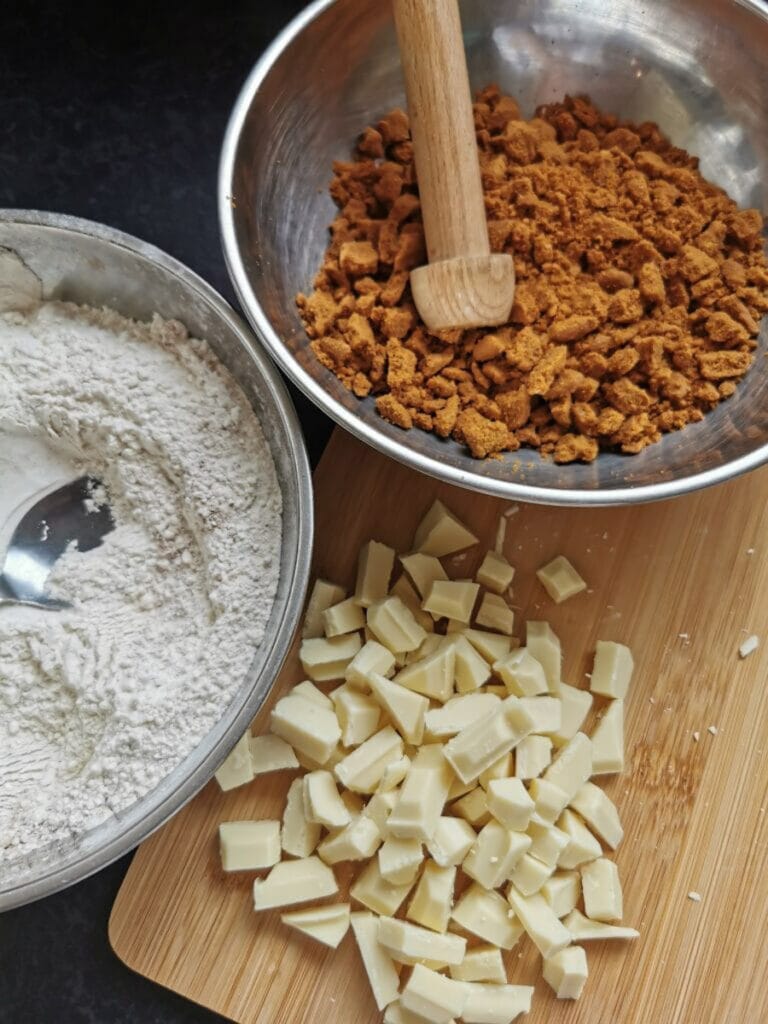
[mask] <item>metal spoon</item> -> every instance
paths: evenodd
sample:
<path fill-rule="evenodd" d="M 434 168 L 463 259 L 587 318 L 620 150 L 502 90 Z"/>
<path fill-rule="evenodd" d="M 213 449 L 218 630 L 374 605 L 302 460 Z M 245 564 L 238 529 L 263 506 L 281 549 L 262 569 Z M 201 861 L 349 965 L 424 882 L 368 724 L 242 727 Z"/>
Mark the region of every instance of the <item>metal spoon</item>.
<path fill-rule="evenodd" d="M 24 514 L 14 529 L 0 568 L 0 605 L 23 605 L 57 611 L 71 606 L 67 602 L 50 597 L 46 592 L 46 583 L 56 561 L 74 543 L 78 551 L 85 552 L 99 546 L 104 536 L 114 528 L 114 520 L 109 505 L 95 500 L 94 496 L 101 484 L 92 477 L 85 476 L 54 490 L 45 492 Z"/>

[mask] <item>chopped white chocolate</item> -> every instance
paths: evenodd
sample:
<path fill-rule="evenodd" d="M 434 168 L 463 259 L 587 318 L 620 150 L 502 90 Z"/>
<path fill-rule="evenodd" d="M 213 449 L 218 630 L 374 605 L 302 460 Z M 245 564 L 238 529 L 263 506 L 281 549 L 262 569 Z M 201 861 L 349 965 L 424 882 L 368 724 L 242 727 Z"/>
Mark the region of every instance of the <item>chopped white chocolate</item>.
<path fill-rule="evenodd" d="M 454 640 L 455 664 L 455 685 L 458 692 L 464 694 L 476 691 L 488 681 L 491 676 L 491 669 L 487 661 L 472 645 L 464 635 L 458 634 Z"/>
<path fill-rule="evenodd" d="M 581 879 L 578 871 L 558 871 L 545 882 L 541 889 L 542 894 L 558 918 L 563 918 L 577 906 L 581 893 Z"/>
<path fill-rule="evenodd" d="M 456 870 L 455 866 L 441 866 L 433 860 L 427 860 L 414 894 L 406 913 L 408 919 L 434 931 L 442 933 L 446 931 L 453 906 L 453 898 Z"/>
<path fill-rule="evenodd" d="M 371 540 L 361 548 L 359 555 L 355 591 L 355 599 L 361 608 L 366 608 L 375 602 L 386 597 L 389 590 L 389 583 L 394 564 L 395 552 L 392 548 L 375 540 Z"/>
<path fill-rule="evenodd" d="M 562 852 L 569 843 L 569 836 L 557 827 L 548 823 L 535 819 L 529 824 L 528 833 L 532 840 L 530 854 L 549 866 L 555 867 Z"/>
<path fill-rule="evenodd" d="M 542 666 L 531 654 L 527 648 L 519 648 L 512 651 L 503 659 L 493 664 L 493 672 L 503 681 L 509 693 L 524 697 L 530 697 L 547 693 L 548 687 L 547 680 Z"/>
<path fill-rule="evenodd" d="M 437 969 L 450 965 L 457 965 L 461 963 L 466 952 L 466 939 L 446 932 L 442 934 L 402 920 L 383 916 L 379 921 L 378 940 L 395 961 L 408 965 L 423 963 Z"/>
<path fill-rule="evenodd" d="M 395 682 L 401 686 L 444 703 L 453 695 L 455 664 L 455 648 L 451 642 L 443 642 L 434 652 L 427 657 L 404 668 L 395 676 Z"/>
<path fill-rule="evenodd" d="M 500 516 L 497 524 L 497 528 L 493 552 L 498 555 L 502 555 L 506 539 L 507 520 L 504 516 Z"/>
<path fill-rule="evenodd" d="M 345 861 L 355 861 L 371 858 L 382 843 L 382 837 L 376 822 L 370 817 L 362 813 L 353 818 L 349 825 L 325 838 L 317 848 L 317 853 L 325 863 L 331 865 Z"/>
<path fill-rule="evenodd" d="M 567 793 L 554 784 L 539 777 L 530 781 L 528 789 L 530 796 L 535 800 L 535 814 L 546 823 L 553 824 L 567 806 L 568 798 Z"/>
<path fill-rule="evenodd" d="M 532 697 L 520 697 L 521 703 L 534 722 L 533 731 L 537 734 L 553 734 L 560 730 L 562 722 L 562 704 L 559 697 L 545 696 L 536 696 Z"/>
<path fill-rule="evenodd" d="M 423 856 L 421 844 L 417 839 L 403 839 L 395 837 L 388 837 L 378 851 L 379 869 L 382 879 L 394 885 L 401 885 L 410 884 L 414 881 L 423 861 Z"/>
<path fill-rule="evenodd" d="M 414 539 L 414 550 L 440 557 L 460 551 L 477 543 L 477 538 L 440 501 L 436 500 L 418 526 Z"/>
<path fill-rule="evenodd" d="M 249 870 L 258 870 L 274 866 L 280 859 L 280 821 L 263 820 L 261 821 L 234 821 L 221 823 L 219 827 L 219 835 L 222 869 L 227 872 Z"/>
<path fill-rule="evenodd" d="M 398 578 L 390 591 L 390 595 L 399 598 L 411 612 L 417 622 L 428 634 L 434 630 L 434 621 L 429 613 L 423 611 L 421 607 L 421 599 L 407 575 L 403 573 Z"/>
<path fill-rule="evenodd" d="M 513 748 L 523 737 L 531 732 L 532 720 L 517 697 L 512 696 L 501 702 L 497 709 L 466 727 L 445 745 L 445 755 L 460 779 L 466 783 L 476 778 L 504 754 Z"/>
<path fill-rule="evenodd" d="M 383 837 L 386 831 L 386 823 L 391 812 L 399 798 L 399 793 L 396 789 L 391 791 L 381 791 L 374 794 L 368 802 L 364 809 L 363 814 L 371 818 L 376 824 Z"/>
<path fill-rule="evenodd" d="M 502 949 L 510 950 L 516 944 L 523 932 L 523 927 L 509 912 L 509 904 L 495 891 L 488 891 L 476 883 L 472 883 L 458 901 L 450 918 L 464 930 Z"/>
<path fill-rule="evenodd" d="M 624 701 L 619 699 L 611 702 L 602 716 L 592 734 L 592 775 L 599 775 L 624 771 Z"/>
<path fill-rule="evenodd" d="M 300 661 L 304 670 L 311 680 L 319 682 L 342 679 L 349 664 L 362 645 L 359 634 L 356 632 L 330 638 L 309 638 L 302 641 L 299 652 Z"/>
<path fill-rule="evenodd" d="M 586 951 L 582 947 L 573 945 L 566 948 L 550 958 L 544 960 L 542 973 L 545 980 L 551 987 L 558 999 L 578 999 L 581 995 L 588 976 Z"/>
<path fill-rule="evenodd" d="M 739 646 L 739 658 L 744 659 L 758 649 L 759 644 L 759 640 L 758 636 L 753 634 L 746 638 Z"/>
<path fill-rule="evenodd" d="M 543 957 L 547 958 L 551 957 L 571 943 L 571 934 L 568 928 L 558 919 L 540 892 L 526 897 L 519 893 L 512 885 L 508 892 L 508 900 L 517 917 Z"/>
<path fill-rule="evenodd" d="M 369 738 L 340 761 L 333 770 L 339 782 L 347 788 L 359 793 L 373 793 L 389 764 L 403 756 L 403 741 L 391 726 L 386 726 Z"/>
<path fill-rule="evenodd" d="M 523 896 L 529 896 L 540 891 L 543 886 L 554 872 L 554 866 L 545 864 L 529 854 L 525 854 L 509 877 L 515 889 Z"/>
<path fill-rule="evenodd" d="M 514 774 L 513 770 L 514 756 L 511 750 L 501 757 L 484 771 L 479 775 L 479 783 L 486 792 L 491 781 L 509 778 Z"/>
<path fill-rule="evenodd" d="M 325 770 L 316 770 L 304 776 L 304 791 L 305 815 L 307 820 L 324 826 L 330 829 L 343 828 L 351 822 L 351 816 L 337 790 L 335 781 L 331 773 Z"/>
<path fill-rule="evenodd" d="M 583 733 L 577 732 L 560 750 L 552 763 L 547 769 L 544 775 L 545 780 L 556 785 L 566 793 L 569 801 L 589 778 L 592 773 L 592 745 L 590 739 Z"/>
<path fill-rule="evenodd" d="M 295 751 L 304 755 L 319 764 L 325 764 L 332 755 L 341 738 L 341 730 L 334 710 L 300 696 L 290 693 L 278 701 L 271 713 L 270 726 L 272 732 L 291 744 Z"/>
<path fill-rule="evenodd" d="M 486 792 L 480 786 L 476 786 L 463 796 L 455 801 L 450 808 L 451 812 L 460 816 L 475 829 L 480 829 L 491 820 L 491 814 L 488 807 Z"/>
<path fill-rule="evenodd" d="M 302 638 L 315 638 L 322 637 L 324 632 L 322 614 L 324 610 L 342 601 L 345 597 L 345 592 L 343 588 L 331 582 L 321 579 L 317 579 L 314 584 L 312 592 L 306 607 L 301 634 Z"/>
<path fill-rule="evenodd" d="M 476 624 L 505 635 L 511 636 L 514 629 L 514 612 L 502 596 L 492 593 L 486 593 L 483 597 L 475 617 Z"/>
<path fill-rule="evenodd" d="M 590 828 L 605 842 L 613 849 L 617 848 L 623 837 L 623 831 L 616 807 L 604 791 L 592 783 L 587 782 L 581 788 L 571 802 L 571 807 L 580 814 Z"/>
<path fill-rule="evenodd" d="M 363 610 L 354 597 L 350 597 L 324 611 L 322 617 L 325 636 L 331 638 L 358 631 L 365 626 L 365 616 Z"/>
<path fill-rule="evenodd" d="M 373 698 L 347 685 L 342 685 L 331 694 L 339 723 L 342 729 L 342 744 L 346 747 L 359 745 L 377 731 L 380 717 L 380 707 Z"/>
<path fill-rule="evenodd" d="M 512 582 L 515 570 L 503 556 L 492 551 L 487 551 L 475 577 L 477 582 L 496 594 L 502 594 L 508 589 Z"/>
<path fill-rule="evenodd" d="M 431 839 L 436 829 L 446 801 L 453 777 L 450 767 L 445 758 L 441 744 L 421 746 L 413 761 L 399 792 L 399 798 L 386 824 L 389 834 L 402 838 L 412 838 L 427 842 Z"/>
<path fill-rule="evenodd" d="M 428 635 L 425 630 L 416 620 L 413 614 L 399 597 L 389 596 L 371 605 L 367 611 L 367 624 L 378 641 L 395 654 L 416 650 Z"/>
<path fill-rule="evenodd" d="M 399 977 L 392 960 L 378 941 L 378 920 L 374 914 L 362 912 L 351 913 L 351 925 L 362 959 L 377 1008 L 381 1010 L 398 998 L 399 989 Z"/>
<path fill-rule="evenodd" d="M 288 854 L 299 858 L 307 858 L 315 851 L 321 835 L 321 826 L 306 820 L 304 804 L 304 785 L 303 778 L 293 780 L 288 791 L 286 804 L 283 814 L 281 837 L 281 843 L 283 851 Z"/>
<path fill-rule="evenodd" d="M 561 667 L 562 657 L 560 641 L 548 623 L 541 621 L 528 621 L 526 629 L 526 646 L 529 652 L 541 665 L 544 670 L 549 690 L 557 695 L 561 680 Z"/>
<path fill-rule="evenodd" d="M 345 672 L 345 680 L 351 685 L 366 691 L 369 687 L 368 677 L 372 672 L 387 677 L 391 676 L 395 667 L 395 659 L 393 653 L 375 640 L 369 640 L 361 648 L 349 664 Z"/>
<path fill-rule="evenodd" d="M 417 744 L 421 742 L 424 730 L 425 715 L 429 708 L 429 702 L 427 698 L 395 681 L 390 680 L 373 672 L 369 677 L 369 683 L 373 697 L 389 716 L 398 731 L 407 742 Z"/>
<path fill-rule="evenodd" d="M 513 646 L 512 638 L 476 629 L 463 628 L 463 635 L 483 658 L 492 665 L 496 662 L 505 658 L 509 653 Z"/>
<path fill-rule="evenodd" d="M 426 638 L 417 650 L 408 653 L 405 657 L 405 664 L 410 665 L 421 660 L 429 657 L 449 644 L 445 637 L 436 633 L 429 633 Z"/>
<path fill-rule="evenodd" d="M 455 866 L 461 863 L 476 839 L 476 833 L 468 821 L 458 818 L 447 816 L 440 816 L 435 831 L 427 844 L 428 852 L 439 867 Z"/>
<path fill-rule="evenodd" d="M 318 704 L 328 709 L 334 709 L 333 701 L 312 682 L 308 680 L 295 685 L 290 691 L 290 696 L 300 696 L 316 704 Z"/>
<path fill-rule="evenodd" d="M 401 992 L 400 1000 L 402 1007 L 418 1015 L 429 1024 L 449 1024 L 452 1018 L 461 1016 L 468 994 L 465 984 L 453 980 L 435 972 L 421 964 L 416 964 L 407 983 Z"/>
<path fill-rule="evenodd" d="M 463 872 L 487 889 L 493 889 L 500 885 L 512 872 L 515 866 L 531 846 L 531 838 L 523 833 L 511 831 L 493 819 L 482 828 L 462 865 Z"/>
<path fill-rule="evenodd" d="M 558 866 L 567 869 L 573 869 L 594 860 L 602 855 L 602 849 L 599 842 L 582 821 L 572 810 L 566 809 L 558 819 L 557 824 L 558 828 L 569 836 L 569 842 L 560 855 L 558 861 Z"/>
<path fill-rule="evenodd" d="M 530 1011 L 534 990 L 531 986 L 466 983 L 468 994 L 461 1019 L 467 1024 L 509 1024 L 519 1016 Z"/>
<path fill-rule="evenodd" d="M 563 924 L 568 930 L 574 942 L 611 939 L 634 939 L 639 937 L 639 932 L 632 928 L 593 921 L 583 915 L 578 909 L 574 909 L 564 920 Z"/>
<path fill-rule="evenodd" d="M 250 753 L 254 775 L 259 775 L 281 770 L 288 770 L 298 768 L 299 763 L 291 746 L 278 736 L 267 734 L 263 735 L 250 737 Z"/>
<path fill-rule="evenodd" d="M 436 580 L 447 580 L 448 576 L 441 562 L 434 556 L 416 552 L 406 556 L 401 556 L 400 560 L 405 570 L 408 574 L 422 600 L 426 598 L 432 583 Z"/>
<path fill-rule="evenodd" d="M 477 788 L 479 780 L 474 780 L 469 783 L 464 783 L 454 775 L 454 780 L 451 787 L 448 798 L 450 802 L 457 800 Z"/>
<path fill-rule="evenodd" d="M 551 763 L 552 755 L 552 742 L 548 737 L 539 735 L 530 735 L 521 740 L 515 750 L 515 775 L 518 780 L 529 780 L 540 776 Z"/>
<path fill-rule="evenodd" d="M 332 870 L 315 855 L 307 858 L 276 863 L 265 879 L 256 879 L 253 884 L 254 910 L 259 911 L 320 899 L 336 894 L 338 887 Z"/>
<path fill-rule="evenodd" d="M 589 691 L 576 688 L 562 682 L 558 688 L 557 695 L 561 703 L 561 724 L 558 730 L 550 735 L 556 744 L 563 744 L 573 737 L 582 726 L 593 703 L 593 697 Z"/>
<path fill-rule="evenodd" d="M 388 882 L 381 876 L 378 857 L 373 857 L 363 869 L 350 888 L 350 894 L 352 898 L 377 914 L 389 916 L 395 915 L 413 886 L 413 881 L 398 885 Z"/>
<path fill-rule="evenodd" d="M 629 648 L 622 644 L 609 641 L 598 641 L 590 683 L 591 692 L 617 699 L 624 699 L 628 691 L 634 666 L 633 656 Z"/>
<path fill-rule="evenodd" d="M 527 827 L 534 810 L 535 804 L 519 778 L 504 778 L 490 781 L 487 791 L 487 807 L 494 817 L 507 828 L 516 831 L 524 831 Z"/>
<path fill-rule="evenodd" d="M 490 982 L 498 984 L 506 984 L 507 977 L 501 952 L 496 946 L 482 945 L 467 950 L 461 964 L 450 967 L 450 975 L 455 980 L 469 982 Z"/>
<path fill-rule="evenodd" d="M 388 765 L 378 784 L 377 792 L 384 792 L 395 789 L 403 781 L 407 774 L 411 764 L 411 759 L 406 755 L 402 756 Z"/>
<path fill-rule="evenodd" d="M 474 692 L 455 697 L 447 701 L 442 707 L 426 712 L 424 723 L 427 735 L 434 738 L 454 737 L 463 728 L 479 718 L 484 717 L 500 705 L 499 698 L 491 694 Z"/>
<path fill-rule="evenodd" d="M 291 911 L 281 915 L 281 922 L 299 931 L 311 938 L 330 948 L 337 948 L 349 929 L 350 923 L 350 905 L 346 903 L 320 906 L 295 911 Z"/>
<path fill-rule="evenodd" d="M 596 921 L 612 923 L 620 921 L 623 915 L 623 898 L 617 865 L 612 861 L 601 857 L 581 867 L 582 888 L 584 899 L 584 906 L 587 917 Z"/>
<path fill-rule="evenodd" d="M 478 584 L 468 581 L 446 580 L 435 580 L 430 586 L 428 593 L 422 604 L 422 608 L 437 618 L 446 617 L 469 625 L 474 606 L 480 589 Z"/>
<path fill-rule="evenodd" d="M 222 791 L 227 791 L 253 781 L 254 771 L 250 748 L 251 735 L 249 730 L 239 739 L 216 772 L 215 777 Z"/>
<path fill-rule="evenodd" d="M 585 590 L 587 585 L 568 559 L 560 555 L 538 570 L 536 574 L 542 584 L 551 598 L 558 604 Z"/>

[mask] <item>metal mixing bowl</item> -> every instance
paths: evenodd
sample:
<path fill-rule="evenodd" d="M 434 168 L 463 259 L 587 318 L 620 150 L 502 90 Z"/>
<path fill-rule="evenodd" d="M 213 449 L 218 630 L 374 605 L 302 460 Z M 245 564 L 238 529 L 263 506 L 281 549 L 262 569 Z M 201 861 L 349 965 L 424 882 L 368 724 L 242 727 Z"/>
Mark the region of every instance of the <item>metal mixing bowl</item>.
<path fill-rule="evenodd" d="M 221 158 L 219 206 L 224 248 L 231 276 L 250 321 L 278 364 L 315 403 L 357 437 L 409 466 L 455 484 L 509 498 L 565 505 L 623 504 L 670 497 L 733 477 L 768 461 L 768 424 L 765 413 L 768 382 L 760 358 L 734 397 L 697 424 L 670 436 L 636 456 L 602 455 L 594 464 L 558 466 L 524 450 L 499 461 L 476 462 L 459 445 L 416 430 L 404 432 L 377 417 L 371 398 L 360 403 L 312 355 L 296 312 L 294 296 L 309 289 L 327 241 L 327 228 L 336 211 L 327 191 L 333 159 L 347 159 L 360 129 L 405 99 L 389 4 L 377 0 L 318 0 L 297 17 L 268 49 L 246 82 L 231 117 Z M 675 143 L 700 156 L 703 174 L 723 187 L 742 205 L 768 209 L 768 5 L 758 0 L 621 0 L 461 0 L 461 12 L 473 88 L 495 81 L 517 98 L 529 115 L 539 103 L 561 99 L 564 93 L 589 93 L 602 107 L 638 121 L 656 120 Z M 761 348 L 768 346 L 768 326 L 762 326 Z"/>
<path fill-rule="evenodd" d="M 205 281 L 160 250 L 108 227 L 61 215 L 21 211 L 0 211 L 0 248 L 14 250 L 42 281 L 45 297 L 112 307 L 126 316 L 146 320 L 156 313 L 181 320 L 194 336 L 206 339 L 246 394 L 261 421 L 273 458 L 283 495 L 283 526 L 279 584 L 263 643 L 219 722 L 166 779 L 145 797 L 69 845 L 41 850 L 9 878 L 0 873 L 0 911 L 37 899 L 83 879 L 133 848 L 188 801 L 209 779 L 232 745 L 244 732 L 265 699 L 288 650 L 302 606 L 308 580 L 313 524 L 311 477 L 299 423 L 283 382 L 232 309 Z"/>

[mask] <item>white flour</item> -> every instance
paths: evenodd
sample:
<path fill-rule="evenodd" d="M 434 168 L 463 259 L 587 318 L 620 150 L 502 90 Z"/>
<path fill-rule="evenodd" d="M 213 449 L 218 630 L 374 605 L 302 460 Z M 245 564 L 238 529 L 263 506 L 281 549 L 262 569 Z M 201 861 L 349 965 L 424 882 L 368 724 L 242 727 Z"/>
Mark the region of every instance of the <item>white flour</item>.
<path fill-rule="evenodd" d="M 117 525 L 99 549 L 64 555 L 51 578 L 51 592 L 76 604 L 66 613 L 0 607 L 0 883 L 9 880 L 31 850 L 73 837 L 144 796 L 186 756 L 220 717 L 263 638 L 278 582 L 281 529 L 281 495 L 270 453 L 250 405 L 204 343 L 189 340 L 179 323 L 160 321 L 138 326 L 110 312 L 49 303 L 29 314 L 0 313 L 0 529 L 10 510 L 43 485 L 89 472 L 106 484 Z"/>

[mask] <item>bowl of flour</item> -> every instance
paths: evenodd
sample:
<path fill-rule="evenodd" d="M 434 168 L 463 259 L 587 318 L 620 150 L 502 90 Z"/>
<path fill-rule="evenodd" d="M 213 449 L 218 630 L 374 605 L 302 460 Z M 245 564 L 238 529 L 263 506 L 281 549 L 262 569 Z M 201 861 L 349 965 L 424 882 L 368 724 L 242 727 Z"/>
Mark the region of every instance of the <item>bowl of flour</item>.
<path fill-rule="evenodd" d="M 288 650 L 306 591 L 312 535 L 311 478 L 299 426 L 283 383 L 230 308 L 205 282 L 163 252 L 103 226 L 57 215 L 0 210 L 0 547 L 31 496 L 88 473 L 103 483 L 116 524 L 98 548 L 66 551 L 48 581 L 49 592 L 72 606 L 62 611 L 0 606 L 0 910 L 41 897 L 77 881 L 134 847 L 205 784 L 263 702 Z"/>

